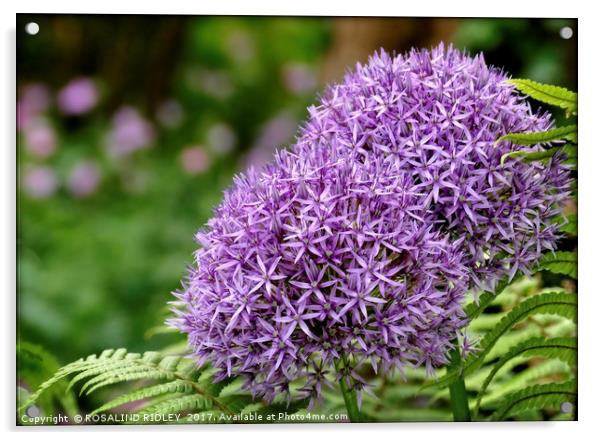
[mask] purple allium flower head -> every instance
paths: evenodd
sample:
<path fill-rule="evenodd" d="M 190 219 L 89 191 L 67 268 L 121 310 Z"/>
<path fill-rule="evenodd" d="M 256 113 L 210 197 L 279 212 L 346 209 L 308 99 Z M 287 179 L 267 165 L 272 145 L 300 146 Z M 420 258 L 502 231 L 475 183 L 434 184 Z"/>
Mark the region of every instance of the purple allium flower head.
<path fill-rule="evenodd" d="M 94 194 L 97 190 L 100 183 L 101 176 L 99 168 L 95 162 L 89 161 L 81 161 L 73 168 L 69 176 L 68 183 L 68 189 L 76 198 L 84 198 Z"/>
<path fill-rule="evenodd" d="M 95 107 L 98 101 L 98 90 L 94 81 L 90 78 L 82 77 L 71 80 L 59 93 L 57 100 L 58 107 L 65 115 L 81 115 L 87 113 Z"/>
<path fill-rule="evenodd" d="M 461 305 L 467 291 L 492 287 L 503 277 L 527 272 L 545 249 L 553 249 L 559 233 L 552 221 L 567 196 L 571 177 L 557 156 L 545 164 L 508 160 L 502 165 L 501 156 L 516 147 L 508 142 L 494 143 L 507 132 L 545 130 L 553 124 L 549 114 L 533 113 L 525 98 L 518 95 L 501 70 L 486 66 L 482 55 L 472 57 L 442 45 L 430 51 L 424 50 L 391 57 L 383 51 L 345 76 L 343 83 L 330 87 L 317 105 L 309 109 L 310 116 L 293 146 L 276 154 L 274 161 L 258 172 L 252 169 L 237 178 L 213 217 L 196 236 L 200 248 L 195 254 L 195 263 L 177 296 L 173 325 L 188 334 L 190 348 L 200 363 L 210 361 L 220 372 L 219 377 L 242 375 L 250 391 L 271 401 L 277 393 L 288 392 L 292 381 L 302 381 L 301 394 L 317 399 L 323 386 L 338 377 L 360 392 L 368 386 L 361 367 L 370 364 L 377 373 L 425 365 L 427 372 L 448 362 L 449 351 L 467 323 Z"/>

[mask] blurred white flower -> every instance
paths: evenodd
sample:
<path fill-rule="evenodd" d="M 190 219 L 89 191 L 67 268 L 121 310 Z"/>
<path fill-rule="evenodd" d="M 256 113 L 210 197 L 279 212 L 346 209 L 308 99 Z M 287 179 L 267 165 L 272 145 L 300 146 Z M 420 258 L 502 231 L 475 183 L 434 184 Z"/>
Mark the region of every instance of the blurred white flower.
<path fill-rule="evenodd" d="M 210 149 L 217 153 L 221 153 L 221 154 L 229 152 L 233 149 L 237 141 L 237 136 L 233 129 L 228 125 L 224 123 L 219 123 L 210 127 L 207 133 L 207 142 Z"/>

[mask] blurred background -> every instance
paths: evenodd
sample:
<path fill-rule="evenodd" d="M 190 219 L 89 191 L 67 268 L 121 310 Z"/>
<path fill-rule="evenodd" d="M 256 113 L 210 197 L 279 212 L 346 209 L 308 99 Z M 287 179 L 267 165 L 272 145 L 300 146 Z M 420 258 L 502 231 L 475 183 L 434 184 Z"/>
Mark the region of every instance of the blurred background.
<path fill-rule="evenodd" d="M 39 344 L 57 356 L 61 364 L 108 347 L 125 347 L 134 352 L 165 346 L 175 335 L 153 335 L 166 317 L 166 305 L 192 259 L 194 232 L 206 222 L 235 173 L 266 163 L 276 149 L 289 145 L 309 106 L 327 83 L 341 80 L 345 69 L 365 60 L 377 48 L 401 52 L 413 47 L 429 47 L 443 41 L 475 53 L 483 51 L 487 62 L 503 68 L 512 75 L 560 85 L 576 90 L 576 20 L 544 19 L 329 18 L 25 15 L 17 17 L 18 281 L 18 340 Z M 39 24 L 39 32 L 32 36 L 24 30 L 30 21 Z"/>

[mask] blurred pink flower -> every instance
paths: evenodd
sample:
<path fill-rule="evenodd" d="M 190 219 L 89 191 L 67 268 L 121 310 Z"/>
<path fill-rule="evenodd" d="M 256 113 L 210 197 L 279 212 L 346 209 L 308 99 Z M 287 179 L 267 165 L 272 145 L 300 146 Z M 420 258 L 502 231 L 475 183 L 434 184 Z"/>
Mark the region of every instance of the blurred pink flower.
<path fill-rule="evenodd" d="M 81 161 L 72 170 L 69 176 L 67 185 L 69 190 L 75 197 L 84 198 L 95 193 L 99 185 L 101 176 L 98 166 L 93 161 Z"/>
<path fill-rule="evenodd" d="M 238 62 L 245 62 L 250 60 L 255 55 L 255 45 L 251 35 L 244 31 L 240 30 L 231 33 L 226 40 L 226 44 L 229 52 L 233 59 Z"/>
<path fill-rule="evenodd" d="M 47 198 L 54 194 L 58 187 L 58 180 L 54 171 L 52 168 L 45 166 L 37 166 L 26 168 L 22 177 L 22 186 L 24 191 L 32 198 L 41 199 Z"/>
<path fill-rule="evenodd" d="M 114 156 L 119 157 L 128 155 L 136 151 L 149 147 L 155 138 L 155 131 L 152 125 L 145 119 L 140 114 L 135 108 L 126 106 L 117 111 L 113 117 L 111 129 L 107 137 L 107 147 L 110 153 Z"/>
<path fill-rule="evenodd" d="M 87 113 L 95 107 L 98 101 L 99 95 L 96 84 L 89 78 L 81 77 L 72 80 L 58 93 L 58 107 L 64 114 L 71 115 L 79 115 Z"/>
<path fill-rule="evenodd" d="M 194 68 L 187 71 L 186 76 L 186 80 L 188 85 L 191 89 L 208 95 L 218 99 L 226 99 L 233 93 L 234 89 L 231 81 L 225 73 L 200 68 Z"/>
<path fill-rule="evenodd" d="M 29 127 L 31 123 L 34 118 L 34 116 L 29 108 L 21 102 L 17 102 L 16 107 L 16 116 L 17 130 L 21 131 Z"/>
<path fill-rule="evenodd" d="M 209 159 L 204 149 L 200 146 L 191 146 L 193 147 L 188 147 L 182 150 L 179 157 L 180 163 L 185 172 L 191 175 L 196 175 L 206 171 L 209 166 Z"/>
<path fill-rule="evenodd" d="M 43 159 L 52 155 L 56 149 L 56 138 L 54 130 L 48 123 L 41 119 L 38 119 L 28 124 L 27 128 L 24 132 L 24 146 L 29 153 L 38 158 Z"/>
<path fill-rule="evenodd" d="M 317 85 L 316 75 L 314 69 L 310 66 L 306 64 L 296 63 L 292 63 L 284 66 L 283 71 L 284 82 L 287 89 L 292 92 L 299 94 L 313 91 Z"/>
<path fill-rule="evenodd" d="M 178 101 L 172 99 L 166 101 L 160 105 L 157 109 L 156 113 L 156 117 L 160 124 L 168 128 L 176 128 L 181 125 L 184 117 L 183 109 L 181 105 Z"/>
<path fill-rule="evenodd" d="M 224 123 L 218 123 L 209 128 L 207 135 L 207 142 L 210 149 L 218 153 L 226 153 L 232 150 L 236 143 L 237 139 L 236 133 L 234 131 L 230 126 Z"/>
<path fill-rule="evenodd" d="M 30 109 L 37 113 L 41 113 L 47 110 L 51 102 L 51 98 L 49 90 L 46 85 L 39 83 L 33 83 L 26 86 L 22 89 L 21 97 L 20 101 Z"/>
<path fill-rule="evenodd" d="M 272 160 L 275 151 L 291 142 L 297 128 L 297 122 L 289 111 L 283 111 L 268 121 L 264 124 L 258 137 L 254 143 L 250 151 L 244 159 L 242 166 L 245 169 L 251 167 L 259 168 Z"/>
<path fill-rule="evenodd" d="M 27 129 L 40 114 L 47 110 L 51 101 L 49 89 L 44 85 L 39 83 L 35 83 L 23 87 L 19 96 L 19 100 L 17 103 L 17 129 L 22 130 Z"/>

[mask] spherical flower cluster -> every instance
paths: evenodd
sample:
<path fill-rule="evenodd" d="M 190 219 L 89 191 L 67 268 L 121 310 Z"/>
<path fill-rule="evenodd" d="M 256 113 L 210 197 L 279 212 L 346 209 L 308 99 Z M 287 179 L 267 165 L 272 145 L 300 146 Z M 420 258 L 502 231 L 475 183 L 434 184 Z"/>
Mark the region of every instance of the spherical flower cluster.
<path fill-rule="evenodd" d="M 500 279 L 529 271 L 545 249 L 553 249 L 559 234 L 552 220 L 567 196 L 571 178 L 558 156 L 546 163 L 528 163 L 514 158 L 501 163 L 503 154 L 520 147 L 496 140 L 505 133 L 547 130 L 554 124 L 548 114 L 533 113 L 524 97 L 519 96 L 502 71 L 487 66 L 482 56 L 472 57 L 442 45 L 430 51 L 416 51 L 392 57 L 382 52 L 346 75 L 343 83 L 330 87 L 317 106 L 309 108 L 310 116 L 293 146 L 276 154 L 274 161 L 258 172 L 251 170 L 237 178 L 206 227 L 195 236 L 201 246 L 182 290 L 175 293 L 177 299 L 171 324 L 188 334 L 189 345 L 198 362 L 210 361 L 219 371 L 219 379 L 231 375 L 245 376 L 247 389 L 268 400 L 298 384 L 301 395 L 317 399 L 324 385 L 341 378 L 358 391 L 366 390 L 366 365 L 379 373 L 419 366 L 429 369 L 448 363 L 449 352 L 466 323 L 461 304 L 467 291 L 493 288 Z"/>

